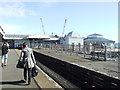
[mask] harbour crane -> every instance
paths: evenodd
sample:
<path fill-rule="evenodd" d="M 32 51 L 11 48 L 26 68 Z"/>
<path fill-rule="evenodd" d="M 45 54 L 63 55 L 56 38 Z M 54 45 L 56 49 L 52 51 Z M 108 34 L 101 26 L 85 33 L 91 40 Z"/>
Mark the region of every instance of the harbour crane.
<path fill-rule="evenodd" d="M 42 26 L 43 32 L 43 33 L 45 36 L 45 32 L 43 23 L 42 18 L 40 18 Z"/>
<path fill-rule="evenodd" d="M 62 35 L 64 38 L 64 33 L 66 25 L 66 23 L 67 19 L 66 18 L 64 23 Z"/>

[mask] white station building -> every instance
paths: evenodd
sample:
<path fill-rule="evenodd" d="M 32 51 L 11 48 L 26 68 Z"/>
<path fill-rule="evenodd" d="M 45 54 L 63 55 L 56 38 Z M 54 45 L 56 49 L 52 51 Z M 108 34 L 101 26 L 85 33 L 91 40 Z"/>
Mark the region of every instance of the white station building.
<path fill-rule="evenodd" d="M 68 33 L 65 37 L 61 38 L 60 43 L 64 45 L 70 45 L 74 44 L 75 45 L 80 45 L 78 44 L 83 45 L 83 42 L 84 38 L 82 37 L 80 37 L 79 33 L 74 31 L 72 31 Z"/>

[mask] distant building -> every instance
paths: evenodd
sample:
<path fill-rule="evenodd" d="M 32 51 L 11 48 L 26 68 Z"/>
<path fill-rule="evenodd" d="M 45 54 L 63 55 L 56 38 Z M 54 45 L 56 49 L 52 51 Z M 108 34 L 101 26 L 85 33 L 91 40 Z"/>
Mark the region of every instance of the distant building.
<path fill-rule="evenodd" d="M 46 35 L 37 34 L 35 35 L 30 35 L 24 38 L 25 39 L 29 41 L 29 47 L 34 48 L 39 48 L 39 47 L 44 41 L 45 40 L 50 38 L 50 37 Z"/>
<path fill-rule="evenodd" d="M 119 48 L 120 50 L 120 43 L 115 43 L 114 46 L 115 48 Z"/>
<path fill-rule="evenodd" d="M 50 36 L 37 34 L 35 35 L 28 35 L 14 34 L 7 34 L 3 37 L 5 42 L 6 40 L 9 44 L 9 47 L 12 48 L 21 48 L 22 47 L 22 43 L 25 42 L 29 44 L 27 45 L 31 48 L 39 48 L 40 45 L 46 43 L 47 42 L 48 43 L 52 43 L 57 41 L 59 39 L 57 38 L 52 38 L 54 37 L 51 38 Z"/>
<path fill-rule="evenodd" d="M 44 40 L 43 44 L 59 44 L 59 36 L 55 35 L 49 35 L 50 38 Z"/>
<path fill-rule="evenodd" d="M 97 50 L 101 50 L 107 46 L 107 47 L 110 46 L 110 45 L 115 43 L 115 41 L 104 38 L 103 37 L 102 35 L 94 33 L 95 34 L 88 35 L 87 38 L 84 38 L 84 44 L 85 48 L 88 52 L 95 51 L 95 48 Z"/>
<path fill-rule="evenodd" d="M 68 33 L 65 37 L 61 37 L 60 39 L 60 43 L 64 45 L 70 45 L 74 44 L 75 45 L 79 45 L 77 44 L 83 45 L 83 37 L 79 37 L 81 36 L 77 33 L 78 32 L 72 31 Z"/>
<path fill-rule="evenodd" d="M 21 48 L 22 46 L 23 41 L 24 42 L 28 42 L 29 44 L 29 42 L 30 41 L 23 39 L 29 35 L 14 34 L 5 34 L 4 38 L 3 36 L 5 42 L 6 40 L 9 44 L 9 48 Z"/>

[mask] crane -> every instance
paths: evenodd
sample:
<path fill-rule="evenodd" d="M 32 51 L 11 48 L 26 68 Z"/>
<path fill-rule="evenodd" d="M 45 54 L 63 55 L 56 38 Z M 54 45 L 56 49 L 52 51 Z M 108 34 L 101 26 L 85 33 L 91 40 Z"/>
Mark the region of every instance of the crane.
<path fill-rule="evenodd" d="M 44 27 L 43 23 L 42 18 L 40 18 L 42 26 L 43 32 L 44 35 L 45 33 Z"/>
<path fill-rule="evenodd" d="M 65 26 L 66 28 L 66 23 L 67 19 L 66 18 L 64 24 L 63 29 L 62 36 L 64 36 Z"/>

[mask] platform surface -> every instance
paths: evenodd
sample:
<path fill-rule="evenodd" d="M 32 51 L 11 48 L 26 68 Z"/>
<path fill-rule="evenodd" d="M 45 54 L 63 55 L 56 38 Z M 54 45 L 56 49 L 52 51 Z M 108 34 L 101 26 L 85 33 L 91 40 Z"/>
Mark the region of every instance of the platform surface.
<path fill-rule="evenodd" d="M 40 90 L 46 88 L 62 88 L 48 76 L 41 70 L 39 68 L 39 72 L 37 77 L 32 78 L 31 83 L 29 86 L 27 82 L 25 83 L 22 81 L 24 80 L 23 73 L 23 69 L 20 69 L 16 68 L 16 66 L 19 56 L 20 52 L 19 50 L 11 49 L 10 49 L 8 55 L 8 62 L 7 66 L 1 67 L 0 65 L 0 72 L 1 70 L 0 77 L 0 89 L 2 88 L 3 90 L 12 88 L 17 90 L 18 88 L 24 90 L 29 89 Z M 1 61 L 0 64 L 1 66 Z"/>

